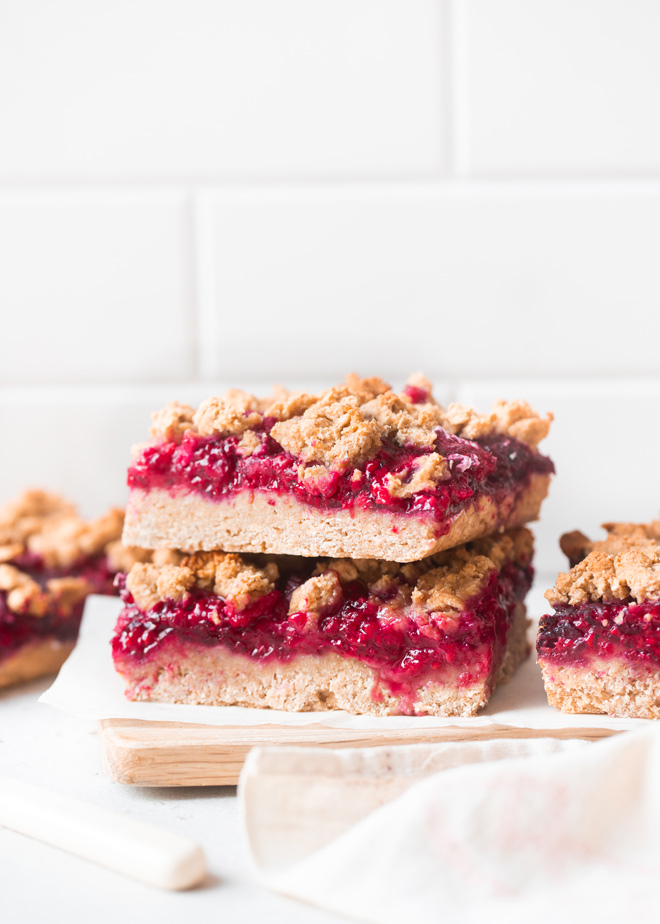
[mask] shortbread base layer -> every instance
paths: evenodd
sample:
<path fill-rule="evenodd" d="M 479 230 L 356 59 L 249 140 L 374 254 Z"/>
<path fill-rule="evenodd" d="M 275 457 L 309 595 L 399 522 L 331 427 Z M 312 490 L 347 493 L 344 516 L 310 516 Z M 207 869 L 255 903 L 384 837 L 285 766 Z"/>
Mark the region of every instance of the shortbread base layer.
<path fill-rule="evenodd" d="M 633 670 L 629 663 L 621 659 L 612 658 L 607 660 L 595 659 L 588 667 L 576 666 L 560 666 L 540 661 L 548 700 L 551 705 L 564 712 L 578 714 L 605 714 L 618 717 L 660 719 L 660 671 Z"/>
<path fill-rule="evenodd" d="M 480 497 L 454 518 L 448 532 L 438 536 L 436 523 L 428 518 L 381 511 L 320 510 L 306 505 L 292 497 L 258 492 L 242 492 L 222 501 L 213 501 L 194 493 L 173 493 L 160 489 L 147 491 L 132 489 L 127 507 L 123 537 L 123 544 L 147 549 L 174 548 L 187 552 L 221 550 L 233 552 L 283 554 L 287 555 L 368 558 L 401 562 L 417 561 L 437 552 L 489 534 L 500 528 L 518 527 L 537 518 L 541 504 L 548 491 L 550 476 L 534 474 L 525 490 L 498 503 L 487 497 Z"/>
<path fill-rule="evenodd" d="M 449 716 L 472 716 L 486 704 L 497 682 L 507 682 L 530 651 L 526 635 L 528 623 L 525 606 L 521 603 L 517 607 L 508 635 L 505 651 L 499 667 L 481 682 L 462 687 L 446 678 L 442 682 L 427 680 L 412 693 L 394 694 L 380 683 L 376 671 L 360 661 L 330 652 L 319 656 L 303 655 L 286 662 L 276 661 L 259 662 L 220 646 L 207 648 L 177 640 L 149 659 L 142 661 L 125 660 L 119 668 L 127 683 L 127 697 L 134 700 L 170 703 L 257 707 L 299 712 L 333 710 L 343 710 L 355 714 L 383 715 L 406 714 Z"/>
<path fill-rule="evenodd" d="M 61 642 L 54 639 L 47 639 L 27 644 L 8 657 L 0 661 L 0 689 L 38 678 L 57 673 L 74 648 L 74 642 Z"/>

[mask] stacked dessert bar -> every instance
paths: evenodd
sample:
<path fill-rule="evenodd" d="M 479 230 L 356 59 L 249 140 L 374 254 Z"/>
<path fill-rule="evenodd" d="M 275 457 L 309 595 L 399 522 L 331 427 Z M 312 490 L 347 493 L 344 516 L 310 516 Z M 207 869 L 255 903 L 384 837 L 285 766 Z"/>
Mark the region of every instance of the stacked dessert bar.
<path fill-rule="evenodd" d="M 508 679 L 527 652 L 524 598 L 531 582 L 532 537 L 523 524 L 537 517 L 554 466 L 536 448 L 550 426 L 524 403 L 498 403 L 487 416 L 457 404 L 445 408 L 434 402 L 429 383 L 419 374 L 398 395 L 383 381 L 349 376 L 344 384 L 317 394 L 277 392 L 266 401 L 236 389 L 205 401 L 197 410 L 174 402 L 154 415 L 150 443 L 137 447 L 128 478 L 130 492 L 123 537 L 124 545 L 161 550 L 161 563 L 138 562 L 120 582 L 124 606 L 113 641 L 113 658 L 133 700 L 257 706 L 294 710 L 345 709 L 355 713 L 471 715 L 486 703 L 497 681 Z"/>

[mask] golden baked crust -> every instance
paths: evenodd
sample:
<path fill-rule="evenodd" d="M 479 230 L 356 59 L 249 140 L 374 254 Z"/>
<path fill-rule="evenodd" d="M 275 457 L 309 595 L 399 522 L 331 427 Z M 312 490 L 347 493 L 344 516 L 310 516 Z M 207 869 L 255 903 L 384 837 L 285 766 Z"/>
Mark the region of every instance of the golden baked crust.
<path fill-rule="evenodd" d="M 633 718 L 660 719 L 660 688 L 657 671 L 631 671 L 630 664 L 620 658 L 594 659 L 587 664 L 555 665 L 549 661 L 541 662 L 544 684 L 550 705 L 565 713 L 582 714 L 608 714 L 612 716 Z"/>
<path fill-rule="evenodd" d="M 463 610 L 467 602 L 482 590 L 494 572 L 499 572 L 508 561 L 528 566 L 533 556 L 533 537 L 529 530 L 524 527 L 486 537 L 459 547 L 441 552 L 416 563 L 405 564 L 369 559 L 328 559 L 317 562 L 308 579 L 295 590 L 291 599 L 290 612 L 305 612 L 317 615 L 338 602 L 342 585 L 359 578 L 372 594 L 379 595 L 386 591 L 393 609 L 411 605 L 426 612 L 441 612 L 448 617 Z M 182 600 L 194 589 L 210 591 L 232 602 L 240 610 L 275 588 L 280 572 L 277 560 L 247 559 L 238 554 L 215 552 L 200 552 L 184 557 L 178 565 L 170 564 L 136 563 L 128 573 L 127 586 L 137 605 L 146 611 L 162 600 Z M 313 563 L 299 558 L 298 565 L 309 570 Z M 291 562 L 283 559 L 282 570 L 291 569 Z"/>
<path fill-rule="evenodd" d="M 254 435 L 244 443 L 247 454 L 253 453 L 262 437 L 259 428 L 265 418 L 275 419 L 271 434 L 295 459 L 334 470 L 345 471 L 376 456 L 384 438 L 392 439 L 402 446 L 433 447 L 438 426 L 457 436 L 473 439 L 495 434 L 508 434 L 534 448 L 547 434 L 553 415 L 542 418 L 524 402 L 496 402 L 490 415 L 479 414 L 473 409 L 454 403 L 445 409 L 434 401 L 428 381 L 418 372 L 408 381 L 426 400 L 413 403 L 405 389 L 399 395 L 379 378 L 360 379 L 355 373 L 347 376 L 345 383 L 314 395 L 301 392 L 295 394 L 278 387 L 272 398 L 260 399 L 234 388 L 220 397 L 210 397 L 195 411 L 190 407 L 173 402 L 154 414 L 151 435 L 154 440 L 180 441 L 186 431 L 205 436 Z M 442 478 L 442 456 L 434 462 L 435 473 L 419 479 L 420 489 Z"/>
<path fill-rule="evenodd" d="M 382 510 L 319 510 L 291 496 L 280 496 L 274 506 L 268 496 L 257 492 L 240 492 L 220 503 L 194 492 L 174 493 L 161 489 L 132 489 L 127 507 L 123 541 L 130 546 L 155 549 L 176 548 L 188 551 L 221 549 L 241 553 L 269 553 L 310 557 L 363 557 L 401 562 L 415 562 L 444 549 L 448 549 L 503 528 L 512 529 L 537 518 L 541 504 L 548 491 L 550 475 L 534 473 L 524 489 L 497 502 L 488 497 L 474 499 L 453 519 L 447 531 L 438 536 L 435 520 L 421 516 L 405 517 Z"/>
<path fill-rule="evenodd" d="M 552 604 L 580 605 L 589 602 L 624 600 L 631 598 L 637 602 L 656 599 L 660 596 L 660 520 L 646 524 L 620 523 L 607 523 L 603 526 L 608 532 L 607 538 L 599 541 L 592 541 L 577 531 L 563 535 L 559 545 L 572 561 L 581 558 L 567 573 L 560 573 L 553 588 L 545 592 L 546 599 Z"/>
<path fill-rule="evenodd" d="M 60 668 L 74 648 L 74 642 L 61 642 L 55 639 L 38 639 L 27 644 L 0 661 L 0 689 L 48 675 L 57 673 Z"/>

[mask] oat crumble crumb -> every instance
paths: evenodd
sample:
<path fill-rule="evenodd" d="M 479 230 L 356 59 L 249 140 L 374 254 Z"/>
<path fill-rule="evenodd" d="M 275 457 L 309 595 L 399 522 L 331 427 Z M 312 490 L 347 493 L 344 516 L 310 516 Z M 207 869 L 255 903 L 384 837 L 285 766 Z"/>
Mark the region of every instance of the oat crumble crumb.
<path fill-rule="evenodd" d="M 310 578 L 293 592 L 290 602 L 289 614 L 300 612 L 304 612 L 313 617 L 312 626 L 321 614 L 337 605 L 342 597 L 341 583 L 336 570 L 327 570 L 321 574 Z"/>
<path fill-rule="evenodd" d="M 431 383 L 422 372 L 416 372 L 409 376 L 406 382 L 406 386 L 416 388 L 425 393 L 427 397 L 426 401 L 433 401 L 432 394 L 432 385 Z"/>
<path fill-rule="evenodd" d="M 416 620 L 426 618 L 429 613 L 452 617 L 480 592 L 492 573 L 501 569 L 508 560 L 527 566 L 531 560 L 533 540 L 529 530 L 521 528 L 497 534 L 457 548 L 445 551 L 419 562 L 406 564 L 368 559 L 330 559 L 318 561 L 311 576 L 293 592 L 288 613 L 305 612 L 311 616 L 306 628 L 314 626 L 319 615 L 341 603 L 343 585 L 360 579 L 375 596 L 386 595 L 388 612 L 395 619 L 397 613 L 409 612 Z M 141 608 L 146 611 L 165 598 L 179 598 L 193 588 L 210 591 L 232 602 L 239 611 L 274 588 L 281 575 L 276 561 L 265 562 L 259 566 L 234 553 L 198 552 L 181 558 L 180 567 L 137 563 L 127 577 L 127 587 Z M 280 557 L 284 579 L 291 563 L 287 557 Z M 162 571 L 167 575 L 166 581 L 159 576 Z"/>
<path fill-rule="evenodd" d="M 566 534 L 560 540 L 561 547 L 570 560 L 581 558 L 567 573 L 560 573 L 553 588 L 545 592 L 546 599 L 553 604 L 579 605 L 589 602 L 624 600 L 630 597 L 638 602 L 657 598 L 660 594 L 660 521 L 648 524 L 616 523 L 603 524 L 609 533 L 603 541 L 592 541 L 578 531 Z"/>
<path fill-rule="evenodd" d="M 120 572 L 128 572 L 135 563 L 142 562 L 148 562 L 152 560 L 152 552 L 141 548 L 124 546 L 120 540 L 115 540 L 106 546 L 106 553 L 110 567 L 115 571 Z"/>
<path fill-rule="evenodd" d="M 242 410 L 229 401 L 216 397 L 212 397 L 205 400 L 194 414 L 193 421 L 198 433 L 203 436 L 210 436 L 215 434 L 228 435 L 239 435 L 261 423 L 261 415 L 258 411 Z"/>
<path fill-rule="evenodd" d="M 305 462 L 317 462 L 340 471 L 359 464 L 375 456 L 380 448 L 381 442 L 378 426 L 372 421 L 366 420 L 358 407 L 354 397 L 349 396 L 329 403 L 319 402 L 308 409 L 302 416 L 278 423 L 273 426 L 271 434 L 291 455 Z"/>
<path fill-rule="evenodd" d="M 245 458 L 250 457 L 255 451 L 261 447 L 262 443 L 258 435 L 252 430 L 246 430 L 243 434 L 238 444 L 237 449 L 238 454 Z"/>
<path fill-rule="evenodd" d="M 450 470 L 444 457 L 434 452 L 419 457 L 415 460 L 411 472 L 405 473 L 403 478 L 400 474 L 388 474 L 385 481 L 391 496 L 405 498 L 420 492 L 433 490 L 441 482 L 447 480 L 450 476 Z"/>
<path fill-rule="evenodd" d="M 152 414 L 152 425 L 150 431 L 152 438 L 168 441 L 180 442 L 186 430 L 192 429 L 194 410 L 191 406 L 175 401 L 171 401 L 163 408 Z"/>

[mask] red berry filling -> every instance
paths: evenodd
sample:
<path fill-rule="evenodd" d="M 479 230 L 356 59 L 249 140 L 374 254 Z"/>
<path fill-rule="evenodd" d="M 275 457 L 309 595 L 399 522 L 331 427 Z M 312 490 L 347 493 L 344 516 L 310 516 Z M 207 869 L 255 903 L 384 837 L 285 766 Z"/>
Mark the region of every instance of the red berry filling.
<path fill-rule="evenodd" d="M 175 658 L 177 640 L 205 647 L 221 646 L 257 661 L 279 660 L 286 662 L 299 655 L 317 655 L 330 651 L 362 661 L 377 672 L 379 680 L 392 693 L 407 700 L 412 708 L 416 689 L 427 680 L 451 682 L 465 688 L 494 674 L 502 657 L 508 631 L 517 602 L 523 599 L 531 584 L 532 568 L 509 563 L 492 575 L 486 587 L 454 618 L 394 606 L 392 593 L 374 596 L 359 579 L 343 585 L 343 599 L 314 621 L 304 612 L 287 615 L 292 593 L 308 575 L 296 576 L 239 612 L 222 598 L 196 590 L 181 602 L 161 601 L 146 613 L 136 606 L 122 576 L 117 579 L 126 605 L 119 618 L 112 643 L 114 663 L 119 671 L 131 662 L 162 658 L 173 645 Z"/>
<path fill-rule="evenodd" d="M 473 497 L 488 496 L 496 502 L 523 492 L 533 473 L 549 474 L 555 470 L 552 461 L 509 436 L 496 435 L 478 442 L 456 437 L 438 428 L 435 446 L 424 450 L 412 447 L 402 448 L 386 440 L 376 458 L 344 473 L 329 470 L 327 478 L 311 487 L 299 477 L 300 462 L 285 451 L 269 434 L 274 420 L 266 420 L 259 431 L 261 446 L 246 459 L 238 451 L 239 437 L 203 437 L 189 432 L 180 443 L 164 442 L 144 448 L 129 469 L 128 484 L 131 488 L 193 491 L 218 501 L 244 490 L 292 495 L 306 504 L 320 509 L 381 509 L 401 513 L 430 516 L 437 524 L 439 533 L 448 531 L 453 518 Z M 451 476 L 449 480 L 407 497 L 393 497 L 388 486 L 388 475 L 394 475 L 405 481 L 413 476 L 416 459 L 435 450 L 446 458 Z"/>
<path fill-rule="evenodd" d="M 84 607 L 84 600 L 65 610 L 53 605 L 43 616 L 34 616 L 27 613 L 16 613 L 7 606 L 7 593 L 0 590 L 0 660 L 8 657 L 28 643 L 48 638 L 64 642 L 76 641 Z M 41 557 L 27 550 L 8 563 L 19 568 L 43 586 L 48 579 L 72 576 L 84 578 L 91 586 L 91 593 L 110 595 L 114 593 L 114 572 L 110 569 L 105 553 L 85 559 L 67 568 L 48 568 Z"/>
<path fill-rule="evenodd" d="M 618 658 L 634 666 L 655 670 L 660 669 L 660 601 L 639 603 L 617 601 L 608 603 L 598 602 L 577 606 L 563 605 L 555 607 L 555 613 L 542 618 L 537 639 L 537 651 L 540 660 L 557 665 L 585 667 L 595 658 L 601 659 Z"/>

